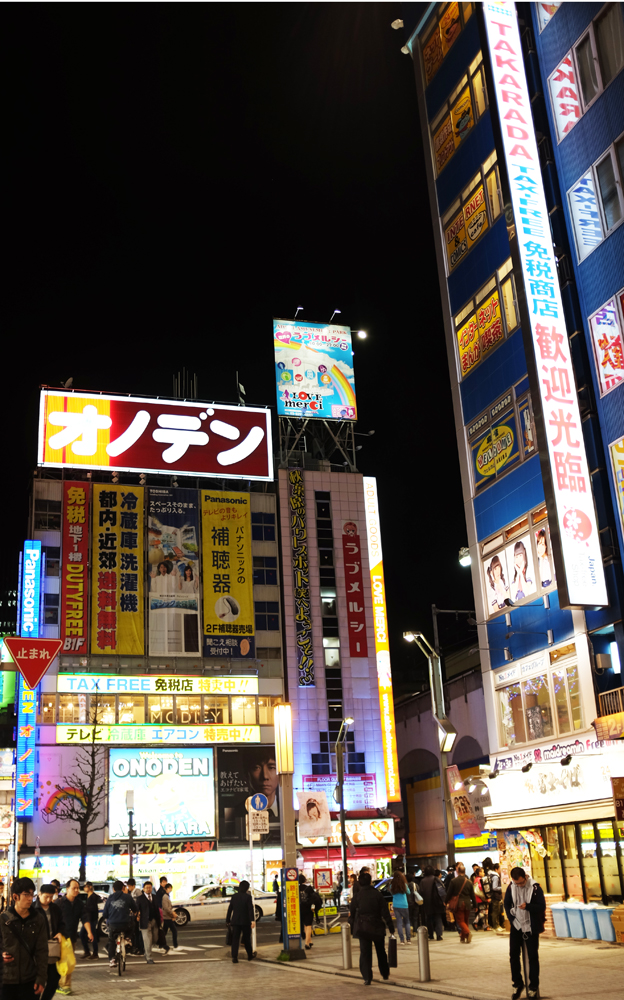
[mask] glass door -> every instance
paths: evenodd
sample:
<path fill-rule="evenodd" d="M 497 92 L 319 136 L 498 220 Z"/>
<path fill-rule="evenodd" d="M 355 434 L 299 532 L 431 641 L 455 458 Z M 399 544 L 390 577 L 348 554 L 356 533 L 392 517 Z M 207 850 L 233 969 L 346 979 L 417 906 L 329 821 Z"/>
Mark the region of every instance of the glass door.
<path fill-rule="evenodd" d="M 577 847 L 575 825 L 572 823 L 559 826 L 559 832 L 560 848 L 562 856 L 566 890 L 568 895 L 583 901 L 583 893 L 580 864 Z"/>
<path fill-rule="evenodd" d="M 559 842 L 558 831 L 556 826 L 549 826 L 545 828 L 546 837 L 545 841 L 548 852 L 548 854 L 544 861 L 548 891 L 550 893 L 564 895 L 565 893 Z"/>
<path fill-rule="evenodd" d="M 597 842 L 593 822 L 579 824 L 581 847 L 581 856 L 585 893 L 585 902 L 602 903 L 602 891 L 600 879 Z"/>

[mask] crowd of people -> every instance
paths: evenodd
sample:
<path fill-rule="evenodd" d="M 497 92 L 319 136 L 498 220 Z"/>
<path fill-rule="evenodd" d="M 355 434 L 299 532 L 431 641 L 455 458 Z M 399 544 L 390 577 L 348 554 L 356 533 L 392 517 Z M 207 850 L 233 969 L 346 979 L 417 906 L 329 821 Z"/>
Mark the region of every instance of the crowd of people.
<path fill-rule="evenodd" d="M 82 889 L 77 879 L 70 879 L 64 887 L 55 879 L 37 889 L 31 878 L 23 877 L 12 881 L 9 900 L 4 896 L 4 886 L 0 882 L 0 932 L 2 940 L 2 960 L 0 967 L 2 982 L 1 1000 L 32 1000 L 33 996 L 49 1000 L 56 994 L 72 995 L 71 980 L 79 939 L 84 960 L 98 960 L 100 918 L 99 907 L 103 900 L 94 890 L 92 883 L 87 881 Z M 106 898 L 102 918 L 107 924 L 109 966 L 116 966 L 115 955 L 119 934 L 123 933 L 130 953 L 144 955 L 148 964 L 154 964 L 152 949 L 158 946 L 165 954 L 170 950 L 166 935 L 171 930 L 172 946 L 178 948 L 177 927 L 170 895 L 173 887 L 166 877 L 161 877 L 157 891 L 148 880 L 140 889 L 133 878 L 113 882 L 112 893 Z"/>

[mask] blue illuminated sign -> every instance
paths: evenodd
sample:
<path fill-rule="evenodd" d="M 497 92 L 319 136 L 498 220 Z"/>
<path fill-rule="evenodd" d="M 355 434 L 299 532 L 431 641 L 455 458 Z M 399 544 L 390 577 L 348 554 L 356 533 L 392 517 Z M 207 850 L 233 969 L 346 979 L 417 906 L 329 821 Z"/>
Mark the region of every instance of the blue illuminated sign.
<path fill-rule="evenodd" d="M 34 638 L 39 636 L 40 624 L 41 542 L 39 541 L 27 541 L 24 546 L 22 564 L 20 615 L 20 633 L 22 637 Z"/>
<path fill-rule="evenodd" d="M 36 782 L 36 708 L 38 691 L 28 688 L 20 673 L 18 690 L 17 723 L 16 810 L 17 821 L 33 820 L 34 808 Z M 20 636 L 27 638 L 38 638 L 40 633 L 41 595 L 41 564 L 42 560 L 41 541 L 25 541 L 21 564 L 20 595 L 20 612 L 19 616 Z"/>

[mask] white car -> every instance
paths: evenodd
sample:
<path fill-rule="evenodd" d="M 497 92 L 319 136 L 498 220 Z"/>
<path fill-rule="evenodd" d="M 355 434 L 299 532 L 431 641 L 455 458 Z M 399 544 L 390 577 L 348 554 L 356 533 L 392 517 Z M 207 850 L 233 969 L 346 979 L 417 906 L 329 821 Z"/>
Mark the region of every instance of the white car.
<path fill-rule="evenodd" d="M 227 885 L 222 887 L 204 886 L 197 889 L 186 899 L 176 901 L 173 905 L 176 916 L 176 922 L 178 926 L 185 926 L 189 921 L 212 920 L 225 920 L 231 898 L 237 891 L 237 885 Z M 257 922 L 264 916 L 275 916 L 277 894 L 256 890 L 255 895 L 255 918 Z"/>

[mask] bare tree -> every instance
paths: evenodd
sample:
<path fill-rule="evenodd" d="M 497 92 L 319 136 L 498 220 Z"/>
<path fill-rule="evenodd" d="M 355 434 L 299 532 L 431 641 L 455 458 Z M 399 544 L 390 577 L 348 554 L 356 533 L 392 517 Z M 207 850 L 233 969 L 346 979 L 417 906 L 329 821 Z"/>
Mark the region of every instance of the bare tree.
<path fill-rule="evenodd" d="M 100 742 L 102 713 L 99 692 L 90 698 L 89 720 L 92 728 L 88 741 L 78 743 L 72 770 L 55 787 L 60 796 L 53 808 L 41 810 L 44 820 L 49 823 L 58 821 L 70 824 L 79 835 L 81 860 L 79 874 L 80 881 L 86 880 L 87 841 L 90 833 L 104 829 L 107 817 L 103 814 L 106 792 L 106 775 L 107 745 Z M 77 725 L 78 732 L 86 727 Z"/>

